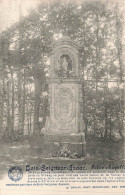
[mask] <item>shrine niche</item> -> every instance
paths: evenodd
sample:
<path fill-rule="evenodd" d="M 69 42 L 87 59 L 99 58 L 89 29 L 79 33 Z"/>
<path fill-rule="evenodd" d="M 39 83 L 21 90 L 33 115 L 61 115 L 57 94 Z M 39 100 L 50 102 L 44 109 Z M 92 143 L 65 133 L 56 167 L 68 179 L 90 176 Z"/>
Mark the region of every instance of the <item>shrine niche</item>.
<path fill-rule="evenodd" d="M 79 45 L 73 41 L 68 37 L 63 37 L 63 38 L 53 43 L 52 47 L 51 60 L 51 66 L 49 82 L 49 94 L 50 108 L 50 112 L 49 127 L 45 135 L 45 143 L 47 144 L 48 139 L 51 144 L 51 149 L 53 148 L 54 140 L 59 144 L 63 144 L 67 141 L 68 147 L 72 150 L 78 152 L 81 156 L 85 155 L 85 144 L 84 129 L 82 125 L 83 122 L 81 116 L 81 111 L 80 107 L 81 103 L 81 87 L 82 87 L 81 83 L 79 67 Z"/>
<path fill-rule="evenodd" d="M 73 63 L 71 57 L 67 54 L 63 54 L 60 58 L 59 60 L 58 58 L 58 64 L 56 68 L 55 67 L 55 71 L 58 77 L 70 78 L 70 77 L 74 76 L 73 71 Z"/>

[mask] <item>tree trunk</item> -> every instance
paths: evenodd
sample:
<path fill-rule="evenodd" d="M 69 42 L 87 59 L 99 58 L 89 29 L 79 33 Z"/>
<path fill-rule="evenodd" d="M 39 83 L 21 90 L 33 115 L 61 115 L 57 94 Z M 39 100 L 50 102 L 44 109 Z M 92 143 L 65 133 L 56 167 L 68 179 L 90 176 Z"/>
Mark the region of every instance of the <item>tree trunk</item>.
<path fill-rule="evenodd" d="M 122 36 L 123 38 L 122 32 L 121 21 L 119 20 L 117 10 L 118 12 L 118 7 L 116 6 L 115 12 L 116 26 L 116 34 L 117 38 L 116 36 L 117 42 L 117 47 L 116 45 L 117 50 L 118 60 L 119 60 L 120 72 L 120 81 L 123 82 L 123 78 L 122 80 L 123 74 L 123 69 L 122 54 Z"/>
<path fill-rule="evenodd" d="M 9 80 L 7 83 L 7 123 L 6 132 L 6 136 L 9 137 L 10 135 L 10 125 L 11 127 L 10 122 L 10 89 Z"/>
<path fill-rule="evenodd" d="M 21 132 L 23 136 L 24 132 L 24 128 L 25 114 L 25 105 L 26 91 L 26 87 L 25 89 L 26 81 L 25 74 L 25 70 L 24 68 L 24 72 L 23 85 L 23 96 L 22 109 L 22 115 L 21 119 L 22 117 L 21 128 L 22 132 Z"/>
<path fill-rule="evenodd" d="M 21 107 L 22 106 L 21 103 L 21 97 L 22 93 L 21 82 L 22 82 L 21 77 L 21 70 L 19 66 L 18 68 L 18 76 L 17 74 L 18 78 L 18 123 L 19 133 L 23 132 L 22 131 L 21 122 L 22 122 L 21 115 L 22 117 L 21 110 L 22 110 Z"/>
<path fill-rule="evenodd" d="M 41 76 L 39 70 L 40 69 L 34 68 L 33 71 L 34 80 L 35 88 L 35 98 L 34 113 L 34 123 L 33 134 L 37 136 L 41 135 L 40 134 L 40 129 L 39 116 L 40 102 L 41 86 L 40 78 Z"/>
<path fill-rule="evenodd" d="M 112 113 L 110 108 L 110 140 L 112 136 Z"/>
<path fill-rule="evenodd" d="M 105 107 L 104 111 L 105 121 L 105 127 L 104 138 L 107 139 L 108 135 L 107 122 L 108 122 L 107 113 L 107 81 L 106 81 L 104 89 L 105 90 L 104 93 L 104 103 Z"/>
<path fill-rule="evenodd" d="M 43 120 L 42 121 L 41 128 L 43 128 L 45 126 L 47 113 L 48 103 L 48 99 L 46 97 L 43 101 L 42 112 L 42 116 Z"/>
<path fill-rule="evenodd" d="M 3 123 L 3 79 L 1 73 L 0 74 L 0 139 L 2 135 Z"/>
<path fill-rule="evenodd" d="M 13 72 L 11 69 L 11 77 L 12 91 L 12 106 L 11 104 L 12 110 L 12 119 L 11 123 L 12 122 L 11 126 L 12 130 L 11 128 L 12 135 L 14 132 L 14 94 L 15 96 L 14 89 L 14 81 L 13 76 Z"/>

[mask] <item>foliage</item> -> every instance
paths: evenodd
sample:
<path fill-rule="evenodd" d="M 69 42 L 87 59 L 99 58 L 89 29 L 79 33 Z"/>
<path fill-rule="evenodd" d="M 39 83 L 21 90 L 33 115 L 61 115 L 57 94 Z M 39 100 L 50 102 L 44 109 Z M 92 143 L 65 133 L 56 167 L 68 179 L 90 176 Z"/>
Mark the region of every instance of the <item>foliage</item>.
<path fill-rule="evenodd" d="M 121 57 L 122 53 L 122 15 L 119 8 L 119 4 L 111 4 L 107 2 L 96 1 L 79 3 L 61 3 L 57 1 L 49 4 L 44 3 L 40 5 L 21 21 L 0 34 L 0 50 L 1 68 L 2 72 L 1 77 L 2 81 L 1 85 L 2 93 L 1 99 L 2 115 L 1 129 L 9 134 L 11 134 L 17 131 L 30 135 L 35 130 L 35 134 L 40 134 L 40 130 L 45 124 L 46 117 L 48 114 L 47 85 L 46 80 L 49 70 L 49 55 L 51 50 L 50 47 L 54 38 L 57 39 L 61 36 L 69 35 L 73 40 L 78 42 L 83 48 L 80 55 L 80 61 L 81 75 L 83 75 L 83 84 L 82 88 L 83 96 L 83 101 L 82 110 L 84 119 L 86 126 L 85 130 L 86 134 L 90 131 L 96 136 L 107 138 L 117 134 L 123 137 L 123 92 L 121 87 L 122 83 L 122 74 L 123 74 Z"/>

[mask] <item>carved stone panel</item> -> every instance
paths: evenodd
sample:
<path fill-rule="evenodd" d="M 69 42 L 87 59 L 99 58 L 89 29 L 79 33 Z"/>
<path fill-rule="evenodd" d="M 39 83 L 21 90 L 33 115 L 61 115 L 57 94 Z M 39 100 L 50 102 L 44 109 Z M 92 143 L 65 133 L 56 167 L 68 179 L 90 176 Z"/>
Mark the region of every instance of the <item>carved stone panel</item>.
<path fill-rule="evenodd" d="M 66 87 L 63 87 L 61 88 L 57 91 L 55 91 L 55 117 L 59 122 L 63 123 L 67 123 L 71 121 L 72 119 L 73 121 L 74 115 L 74 97 L 72 92 L 71 89 L 70 89 Z"/>
<path fill-rule="evenodd" d="M 60 131 L 73 132 L 77 131 L 77 122 L 78 108 L 78 104 L 77 90 L 78 90 L 76 84 L 71 84 L 65 83 L 67 84 L 53 84 L 52 87 L 52 94 L 51 115 L 51 123 L 53 131 Z"/>

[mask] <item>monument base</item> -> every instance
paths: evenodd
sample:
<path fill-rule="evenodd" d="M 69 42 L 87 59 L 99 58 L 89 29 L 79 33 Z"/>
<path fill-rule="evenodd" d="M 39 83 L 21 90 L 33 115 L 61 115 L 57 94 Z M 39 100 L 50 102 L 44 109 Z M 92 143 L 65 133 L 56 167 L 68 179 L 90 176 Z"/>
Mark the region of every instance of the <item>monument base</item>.
<path fill-rule="evenodd" d="M 74 158 L 74 157 L 78 158 L 83 157 L 86 155 L 86 146 L 85 137 L 84 133 L 79 133 L 77 134 L 45 134 L 43 140 L 43 146 L 44 150 L 43 150 L 45 157 L 46 155 L 51 156 L 55 156 L 70 157 Z"/>

